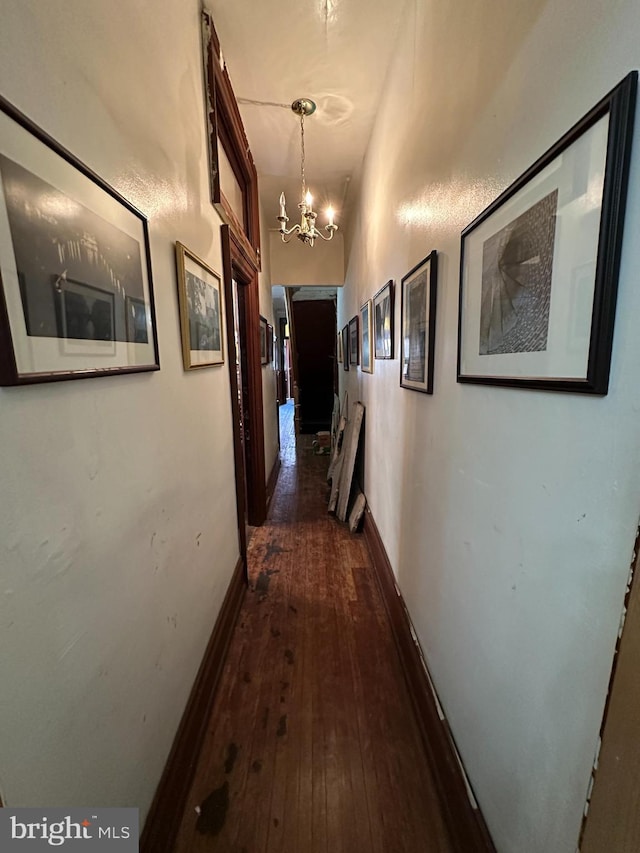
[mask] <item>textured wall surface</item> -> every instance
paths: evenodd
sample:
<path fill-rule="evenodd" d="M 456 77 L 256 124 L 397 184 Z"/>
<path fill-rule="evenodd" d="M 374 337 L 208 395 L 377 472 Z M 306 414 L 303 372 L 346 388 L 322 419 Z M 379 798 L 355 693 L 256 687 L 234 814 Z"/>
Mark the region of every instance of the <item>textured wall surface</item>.
<path fill-rule="evenodd" d="M 0 76 L 2 94 L 124 195 L 149 218 L 161 372 L 0 390 L 0 683 L 0 786 L 7 805 L 138 805 L 144 819 L 238 556 L 228 365 L 184 373 L 181 356 L 174 244 L 179 239 L 221 273 L 220 221 L 209 201 L 199 11 L 196 1 L 125 4 L 117 12 L 109 2 L 3 0 L 0 33 Z"/>
<path fill-rule="evenodd" d="M 408 0 L 404 25 L 357 188 L 359 216 L 345 240 L 346 285 L 338 291 L 340 328 L 387 279 L 396 280 L 396 358 L 375 363 L 375 373 L 339 372 L 351 400 L 361 399 L 367 407 L 366 494 L 387 549 L 472 784 L 500 853 L 574 853 L 598 738 L 640 506 L 639 343 L 635 321 L 640 311 L 638 229 L 640 225 L 639 144 L 633 154 L 609 394 L 605 398 L 457 384 L 456 373 L 460 231 L 638 63 L 639 21 L 635 2 L 502 2 L 423 3 Z M 399 388 L 400 278 L 434 248 L 439 252 L 439 269 L 434 396 Z"/>

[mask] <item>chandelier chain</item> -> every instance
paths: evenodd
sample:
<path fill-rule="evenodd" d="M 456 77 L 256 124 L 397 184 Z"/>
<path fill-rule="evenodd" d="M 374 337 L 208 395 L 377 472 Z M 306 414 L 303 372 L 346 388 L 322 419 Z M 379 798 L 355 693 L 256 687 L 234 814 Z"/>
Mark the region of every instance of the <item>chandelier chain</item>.
<path fill-rule="evenodd" d="M 302 112 L 300 116 L 301 126 L 301 172 L 302 194 L 302 201 L 305 201 L 306 191 L 305 166 L 305 153 L 304 130 L 304 112 Z"/>

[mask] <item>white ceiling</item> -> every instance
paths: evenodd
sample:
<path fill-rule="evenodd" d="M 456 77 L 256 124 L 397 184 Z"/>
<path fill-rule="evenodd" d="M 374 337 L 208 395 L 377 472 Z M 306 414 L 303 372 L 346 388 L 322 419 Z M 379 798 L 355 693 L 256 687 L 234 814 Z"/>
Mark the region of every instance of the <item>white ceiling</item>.
<path fill-rule="evenodd" d="M 299 119 L 290 109 L 291 102 L 300 97 L 309 97 L 317 103 L 316 113 L 305 120 L 306 182 L 314 197 L 314 206 L 321 211 L 330 201 L 336 211 L 336 224 L 343 225 L 348 211 L 342 209 L 349 180 L 358 167 L 365 152 L 405 1 L 397 0 L 205 0 L 214 22 L 258 172 L 263 210 L 269 227 L 277 228 L 278 196 L 283 189 L 287 197 L 287 214 L 295 222 L 300 192 L 300 140 Z M 260 101 L 261 105 L 241 103 L 245 100 Z M 326 223 L 323 215 L 318 216 L 318 226 Z"/>

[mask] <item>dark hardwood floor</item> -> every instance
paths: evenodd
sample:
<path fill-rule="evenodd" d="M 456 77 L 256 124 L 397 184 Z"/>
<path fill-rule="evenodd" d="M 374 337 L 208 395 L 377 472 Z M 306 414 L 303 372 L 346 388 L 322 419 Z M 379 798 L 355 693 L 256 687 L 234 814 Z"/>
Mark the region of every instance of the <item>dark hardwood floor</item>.
<path fill-rule="evenodd" d="M 265 525 L 254 530 L 249 547 L 250 588 L 244 601 L 176 845 L 175 852 L 210 851 L 225 853 L 434 853 L 452 850 L 420 739 L 386 614 L 362 534 L 351 535 L 346 527 L 327 514 L 326 456 L 314 456 L 310 436 L 300 436 L 296 450 L 291 405 L 281 409 L 282 468 Z"/>

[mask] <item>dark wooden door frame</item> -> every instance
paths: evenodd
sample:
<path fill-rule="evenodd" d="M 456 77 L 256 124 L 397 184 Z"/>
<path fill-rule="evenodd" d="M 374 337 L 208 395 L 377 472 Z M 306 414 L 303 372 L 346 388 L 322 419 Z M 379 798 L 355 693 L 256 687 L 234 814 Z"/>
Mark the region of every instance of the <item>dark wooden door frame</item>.
<path fill-rule="evenodd" d="M 237 500 L 241 548 L 246 549 L 246 532 L 244 528 L 245 509 L 248 524 L 259 526 L 265 521 L 267 504 L 265 466 L 262 383 L 262 371 L 260 350 L 258 271 L 254 260 L 245 249 L 244 244 L 227 224 L 221 227 L 223 270 L 229 349 L 229 363 L 232 403 Z M 244 327 L 242 336 L 246 347 L 246 410 L 244 418 L 244 452 L 240 427 L 241 417 L 238 394 L 239 390 L 236 367 L 237 359 L 235 339 L 231 348 L 234 327 L 233 308 L 233 279 L 243 288 L 244 306 Z"/>

